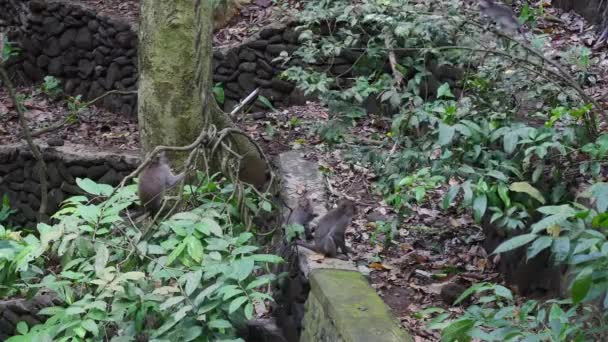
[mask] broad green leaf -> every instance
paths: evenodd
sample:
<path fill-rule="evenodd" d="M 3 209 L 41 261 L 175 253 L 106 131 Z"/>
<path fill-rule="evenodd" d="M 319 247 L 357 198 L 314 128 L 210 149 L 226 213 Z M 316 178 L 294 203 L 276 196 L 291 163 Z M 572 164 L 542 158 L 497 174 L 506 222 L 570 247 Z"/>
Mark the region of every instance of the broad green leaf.
<path fill-rule="evenodd" d="M 23 321 L 21 321 L 17 323 L 16 329 L 18 333 L 24 335 L 25 333 L 26 335 L 29 330 L 28 324 Z"/>
<path fill-rule="evenodd" d="M 98 326 L 96 322 L 90 319 L 85 319 L 87 320 L 82 321 L 81 326 L 85 329 L 93 334 L 93 336 L 98 336 L 99 332 L 99 330 Z"/>
<path fill-rule="evenodd" d="M 476 222 L 480 222 L 487 209 L 487 198 L 485 194 L 479 194 L 475 199 L 473 203 L 474 219 L 475 217 Z"/>
<path fill-rule="evenodd" d="M 194 236 L 190 236 L 186 239 L 187 241 L 187 249 L 188 253 L 193 260 L 199 263 L 203 260 L 204 249 L 202 244 L 201 241 Z"/>
<path fill-rule="evenodd" d="M 251 283 L 247 285 L 246 289 L 249 290 L 256 288 L 262 285 L 265 285 L 271 282 L 275 278 L 272 276 L 262 276 L 255 280 L 251 282 Z"/>
<path fill-rule="evenodd" d="M 445 328 L 442 332 L 442 340 L 451 341 L 467 341 L 471 340 L 467 336 L 469 332 L 475 326 L 475 321 L 471 319 L 460 319 L 453 322 Z"/>
<path fill-rule="evenodd" d="M 252 319 L 253 315 L 253 304 L 251 303 L 247 303 L 249 304 L 246 304 L 244 311 L 245 316 L 248 320 Z"/>
<path fill-rule="evenodd" d="M 437 90 L 437 98 L 447 97 L 450 98 L 454 98 L 454 96 L 450 90 L 450 87 L 448 83 L 443 83 Z"/>
<path fill-rule="evenodd" d="M 261 206 L 262 209 L 267 212 L 271 212 L 272 210 L 272 206 L 270 202 L 266 201 L 262 201 Z"/>
<path fill-rule="evenodd" d="M 571 292 L 573 303 L 576 304 L 582 301 L 587 295 L 591 287 L 592 281 L 592 274 L 593 268 L 587 267 L 580 272 L 577 276 L 572 284 Z"/>
<path fill-rule="evenodd" d="M 105 184 L 98 184 L 91 180 L 87 178 L 83 179 L 79 178 L 76 178 L 76 184 L 82 189 L 88 193 L 95 195 L 99 195 L 108 196 L 113 192 L 113 187 L 109 185 Z"/>
<path fill-rule="evenodd" d="M 513 296 L 510 290 L 507 288 L 501 285 L 496 285 L 494 288 L 494 290 L 495 294 L 501 297 L 511 300 L 513 299 Z"/>
<path fill-rule="evenodd" d="M 271 254 L 255 254 L 248 257 L 250 258 L 257 262 L 277 263 L 281 263 L 285 260 L 279 256 Z"/>
<path fill-rule="evenodd" d="M 202 275 L 202 271 L 201 270 L 194 272 L 190 272 L 185 275 L 185 279 L 186 279 L 184 291 L 185 291 L 186 295 L 190 296 L 201 284 Z"/>
<path fill-rule="evenodd" d="M 571 217 L 575 215 L 578 212 L 569 205 L 560 205 L 558 206 L 544 206 L 537 209 L 540 212 L 547 215 L 562 215 L 567 217 Z"/>
<path fill-rule="evenodd" d="M 95 267 L 94 265 L 96 275 L 99 276 L 101 273 L 105 268 L 109 260 L 109 251 L 107 247 L 103 244 L 100 243 L 96 245 Z"/>
<path fill-rule="evenodd" d="M 201 219 L 201 220 L 197 225 L 197 230 L 204 234 L 208 235 L 212 234 L 217 236 L 218 237 L 222 237 L 223 235 L 223 231 L 221 227 L 216 221 L 211 218 L 207 217 L 205 217 Z"/>
<path fill-rule="evenodd" d="M 176 297 L 171 297 L 167 299 L 164 303 L 161 304 L 159 308 L 162 310 L 166 310 L 175 305 L 185 300 L 186 297 L 182 296 L 174 296 Z"/>
<path fill-rule="evenodd" d="M 545 249 L 551 246 L 553 242 L 553 239 L 548 236 L 541 236 L 533 242 L 529 247 L 527 253 L 527 260 L 529 260 Z"/>
<path fill-rule="evenodd" d="M 596 207 L 599 213 L 605 213 L 608 209 L 608 183 L 598 183 L 593 185 L 590 190 L 592 194 L 596 199 Z"/>
<path fill-rule="evenodd" d="M 536 234 L 523 234 L 512 238 L 504 242 L 497 247 L 491 254 L 497 254 L 509 251 L 525 245 L 532 241 L 538 237 Z"/>
<path fill-rule="evenodd" d="M 455 186 L 451 186 L 447 193 L 444 197 L 442 203 L 443 209 L 447 209 L 454 200 L 455 198 L 458 194 L 460 190 L 460 185 L 453 185 Z"/>
<path fill-rule="evenodd" d="M 418 186 L 414 188 L 415 198 L 418 203 L 420 203 L 424 198 L 426 194 L 426 189 L 422 186 Z"/>
<path fill-rule="evenodd" d="M 504 151 L 508 154 L 512 154 L 514 151 L 517 145 L 519 137 L 518 133 L 514 132 L 509 132 L 504 135 L 503 142 L 503 147 Z"/>
<path fill-rule="evenodd" d="M 439 123 L 439 133 L 438 142 L 442 147 L 451 143 L 455 133 L 455 131 L 454 127 L 447 125 L 443 123 Z"/>
<path fill-rule="evenodd" d="M 531 226 L 533 234 L 534 233 L 538 233 L 542 231 L 547 230 L 547 228 L 556 228 L 553 226 L 558 226 L 564 223 L 568 218 L 567 216 L 561 215 L 553 215 L 546 217 L 539 221 L 535 223 Z"/>
<path fill-rule="evenodd" d="M 569 254 L 570 250 L 570 239 L 567 237 L 560 237 L 554 240 L 552 249 L 554 257 L 555 257 L 557 262 L 560 263 L 566 260 Z"/>
<path fill-rule="evenodd" d="M 65 314 L 68 315 L 78 315 L 86 312 L 86 311 L 83 307 L 75 306 L 70 306 L 65 310 Z"/>
<path fill-rule="evenodd" d="M 509 189 L 512 191 L 516 192 L 525 193 L 527 194 L 538 201 L 542 204 L 544 204 L 545 200 L 541 193 L 535 188 L 533 186 L 526 182 L 515 182 L 510 185 Z"/>
<path fill-rule="evenodd" d="M 167 266 L 172 264 L 174 260 L 178 258 L 176 257 L 179 257 L 186 247 L 186 241 L 182 241 L 182 242 L 178 244 L 175 248 L 167 257 L 165 264 Z"/>
<path fill-rule="evenodd" d="M 188 312 L 192 310 L 192 306 L 191 305 L 187 305 L 182 307 L 173 315 L 173 319 L 177 321 L 179 321 L 183 319 L 186 315 Z"/>
<path fill-rule="evenodd" d="M 243 293 L 243 290 L 234 285 L 223 286 L 219 291 L 218 289 L 218 293 L 223 294 L 222 299 L 225 300 L 229 299 L 239 294 Z"/>
<path fill-rule="evenodd" d="M 508 180 L 507 176 L 503 173 L 497 170 L 492 170 L 487 173 L 488 177 L 489 176 L 505 182 Z"/>
<path fill-rule="evenodd" d="M 235 312 L 238 309 L 246 302 L 248 301 L 248 300 L 247 296 L 240 296 L 242 297 L 238 297 L 231 302 L 229 306 L 229 311 L 228 309 L 229 314 L 231 314 Z"/>
<path fill-rule="evenodd" d="M 225 320 L 217 319 L 218 320 L 213 320 L 209 322 L 208 326 L 211 328 L 218 329 L 228 329 L 232 327 L 231 323 L 229 321 Z"/>
<path fill-rule="evenodd" d="M 498 187 L 498 194 L 501 199 L 507 208 L 511 207 L 511 201 L 509 195 L 509 191 L 508 187 L 504 184 L 499 182 Z"/>
<path fill-rule="evenodd" d="M 254 268 L 254 259 L 249 257 L 245 257 L 247 258 L 242 258 L 237 260 L 232 263 L 233 273 L 232 271 L 231 277 L 236 280 L 241 281 L 245 280 L 252 272 Z"/>

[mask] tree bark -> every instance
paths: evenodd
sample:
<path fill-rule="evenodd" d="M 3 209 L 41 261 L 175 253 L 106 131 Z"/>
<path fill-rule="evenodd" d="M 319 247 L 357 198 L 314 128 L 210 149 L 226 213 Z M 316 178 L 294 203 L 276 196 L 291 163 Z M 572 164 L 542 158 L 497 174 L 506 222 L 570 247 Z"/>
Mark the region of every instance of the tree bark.
<path fill-rule="evenodd" d="M 212 96 L 212 58 L 213 2 L 206 0 L 178 0 L 166 1 L 142 0 L 139 33 L 139 70 L 138 117 L 142 152 L 147 153 L 158 145 L 183 146 L 192 143 L 202 130 L 213 124 L 218 130 L 235 126 L 230 118 L 220 110 Z M 260 158 L 254 145 L 244 137 L 237 135 L 231 137 L 232 149 L 247 160 Z M 211 164 L 212 168 L 218 170 L 218 165 Z"/>

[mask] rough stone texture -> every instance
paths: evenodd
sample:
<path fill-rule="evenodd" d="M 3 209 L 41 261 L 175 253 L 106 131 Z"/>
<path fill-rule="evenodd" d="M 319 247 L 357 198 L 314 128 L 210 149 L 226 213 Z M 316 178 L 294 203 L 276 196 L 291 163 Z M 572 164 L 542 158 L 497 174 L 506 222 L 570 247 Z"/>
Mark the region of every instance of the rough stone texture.
<path fill-rule="evenodd" d="M 61 78 L 64 91 L 71 95 L 82 95 L 85 100 L 91 100 L 110 90 L 136 90 L 138 78 L 137 59 L 137 45 L 138 41 L 136 29 L 121 19 L 98 14 L 81 3 L 57 0 L 0 1 L 0 30 L 9 32 L 9 37 L 23 49 L 20 59 L 11 64 L 11 72 L 22 76 L 15 79 L 39 83 L 47 74 Z M 291 103 L 290 96 L 297 91 L 292 83 L 279 80 L 278 76 L 286 67 L 272 60 L 283 51 L 291 54 L 296 50 L 297 34 L 293 24 L 273 23 L 237 46 L 215 50 L 213 56 L 214 72 L 213 81 L 223 83 L 238 82 L 241 89 L 226 91 L 226 96 L 232 100 L 226 100 L 223 105 L 224 110 L 229 112 L 238 101 L 244 98 L 257 88 L 276 106 Z M 132 100 L 135 95 L 118 95 L 114 94 L 97 103 L 113 111 L 133 115 L 137 113 L 137 101 Z M 337 61 L 342 65 L 321 66 L 335 71 L 348 70 L 353 60 L 346 58 Z"/>
<path fill-rule="evenodd" d="M 97 182 L 115 185 L 124 176 L 125 172 L 129 172 L 136 168 L 140 161 L 137 151 L 119 151 L 91 149 L 83 146 L 68 145 L 55 147 L 39 144 L 47 163 L 48 205 L 49 214 L 54 213 L 68 196 L 83 194 L 82 190 L 75 185 L 75 178 L 87 177 Z M 0 194 L 8 193 L 10 206 L 19 212 L 9 217 L 9 223 L 18 226 L 35 226 L 38 208 L 40 204 L 40 187 L 36 163 L 27 146 L 22 144 L 0 145 L 0 161 L 2 165 L 0 169 Z"/>
<path fill-rule="evenodd" d="M 315 270 L 310 275 L 311 292 L 307 301 L 304 319 L 304 328 L 299 341 L 306 342 L 335 342 L 339 341 L 358 342 L 378 341 L 389 342 L 409 342 L 414 340 L 400 328 L 384 302 L 370 286 L 365 278 L 357 272 L 341 270 Z"/>
<path fill-rule="evenodd" d="M 282 255 L 288 259 L 288 265 L 298 265 L 296 270 L 288 269 L 290 276 L 279 292 L 276 299 L 278 306 L 277 320 L 290 323 L 294 327 L 291 333 L 296 334 L 301 330 L 300 341 L 362 341 L 413 341 L 409 335 L 401 329 L 387 307 L 357 268 L 353 262 L 330 258 L 326 258 L 319 262 L 310 258 L 315 252 L 299 246 L 296 253 Z M 279 155 L 277 162 L 282 181 L 281 197 L 289 207 L 294 208 L 299 198 L 296 189 L 307 188 L 306 196 L 310 199 L 313 212 L 319 215 L 310 223 L 313 227 L 327 211 L 325 207 L 326 197 L 323 179 L 315 162 L 305 160 L 300 151 L 290 151 Z M 281 250 L 292 250 L 282 244 Z M 289 215 L 289 211 L 285 210 L 285 219 Z"/>
<path fill-rule="evenodd" d="M 116 89 L 124 89 L 121 84 L 128 84 L 129 90 L 134 90 L 138 74 L 137 70 L 136 59 L 125 55 L 131 50 L 130 56 L 135 56 L 137 45 L 137 34 L 133 28 L 123 20 L 98 14 L 78 2 L 55 0 L 26 0 L 22 1 L 0 1 L 0 30 L 8 32 L 12 40 L 24 50 L 11 66 L 10 72 L 21 76 L 16 80 L 24 80 L 28 83 L 41 81 L 46 74 L 61 78 L 63 88 L 69 95 L 81 95 L 88 100 L 98 96 L 103 92 Z M 128 95 L 117 95 L 113 101 L 100 103 L 102 105 L 111 105 L 111 109 L 130 107 L 122 112 L 136 113 L 136 102 L 130 101 Z M 94 88 L 90 86 L 98 82 L 104 85 L 104 89 L 99 89 L 99 84 Z M 96 72 L 100 70 L 108 70 L 107 75 Z M 116 63 L 120 64 L 122 70 L 114 67 Z M 91 17 L 87 16 L 83 17 L 83 13 L 89 13 Z"/>
<path fill-rule="evenodd" d="M 51 294 L 41 294 L 29 299 L 13 299 L 0 301 L 0 342 L 16 334 L 16 325 L 22 321 L 28 324 L 30 328 L 45 321 L 47 316 L 42 315 L 38 315 L 38 313 L 41 309 L 55 305 L 62 305 L 61 301 L 55 296 Z"/>

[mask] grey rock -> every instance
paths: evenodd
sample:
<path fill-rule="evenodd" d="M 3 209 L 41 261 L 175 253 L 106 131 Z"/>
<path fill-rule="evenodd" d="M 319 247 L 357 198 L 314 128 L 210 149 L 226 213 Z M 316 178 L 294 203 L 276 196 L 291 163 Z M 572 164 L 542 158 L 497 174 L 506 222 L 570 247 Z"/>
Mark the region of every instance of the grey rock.
<path fill-rule="evenodd" d="M 94 33 L 98 31 L 99 27 L 99 22 L 96 20 L 90 20 L 87 22 L 87 26 L 90 32 Z"/>
<path fill-rule="evenodd" d="M 111 89 L 114 83 L 115 82 L 119 80 L 121 75 L 119 63 L 112 63 L 108 69 L 106 73 L 105 86 L 106 89 Z"/>
<path fill-rule="evenodd" d="M 47 142 L 49 146 L 63 146 L 64 144 L 64 140 L 58 137 L 51 137 L 47 139 Z"/>
<path fill-rule="evenodd" d="M 59 40 L 55 37 L 51 37 L 51 38 L 47 40 L 45 48 L 43 50 L 44 54 L 45 54 L 50 57 L 55 57 L 60 55 L 62 51 L 60 46 L 59 44 Z"/>
<path fill-rule="evenodd" d="M 254 40 L 252 41 L 247 43 L 246 46 L 258 50 L 265 50 L 266 46 L 269 44 L 268 40 Z"/>
<path fill-rule="evenodd" d="M 67 168 L 68 172 L 73 176 L 83 178 L 81 177 L 86 177 L 87 173 L 87 169 L 85 167 L 78 165 L 74 165 Z"/>
<path fill-rule="evenodd" d="M 80 48 L 85 49 L 87 50 L 92 48 L 93 46 L 93 38 L 90 32 L 87 27 L 82 27 L 82 28 L 78 30 L 77 34 L 74 41 L 76 46 Z"/>
<path fill-rule="evenodd" d="M 76 37 L 77 31 L 76 29 L 72 28 L 65 30 L 62 34 L 59 39 L 59 44 L 62 49 L 65 49 L 69 47 L 73 44 Z"/>
<path fill-rule="evenodd" d="M 95 65 L 92 61 L 85 59 L 81 59 L 78 64 L 79 74 L 80 77 L 84 79 L 88 78 L 93 72 Z"/>
<path fill-rule="evenodd" d="M 108 170 L 109 169 L 107 165 L 98 165 L 90 167 L 89 167 L 87 171 L 87 177 L 94 180 L 98 179 L 104 175 Z"/>
<path fill-rule="evenodd" d="M 98 180 L 98 183 L 107 184 L 108 184 L 112 186 L 116 186 L 120 181 L 121 180 L 118 174 L 114 169 L 110 169 L 107 173 Z"/>
<path fill-rule="evenodd" d="M 58 34 L 62 32 L 64 28 L 64 24 L 62 23 L 57 19 L 53 17 L 44 17 L 42 25 L 43 29 L 49 36 L 53 36 Z"/>
<path fill-rule="evenodd" d="M 244 62 L 239 65 L 239 70 L 247 72 L 255 72 L 257 67 L 257 64 L 252 62 Z"/>
<path fill-rule="evenodd" d="M 46 67 L 49 63 L 50 59 L 45 55 L 39 55 L 37 59 L 37 63 L 36 63 L 39 68 L 42 68 Z"/>
<path fill-rule="evenodd" d="M 61 76 L 63 70 L 62 69 L 62 65 L 61 61 L 64 59 L 60 56 L 52 59 L 49 63 L 49 65 L 48 70 L 50 75 L 55 76 Z"/>
<path fill-rule="evenodd" d="M 238 83 L 244 91 L 248 94 L 252 92 L 256 87 L 255 78 L 255 74 L 251 73 L 241 73 L 238 77 Z"/>
<path fill-rule="evenodd" d="M 256 54 L 251 50 L 246 48 L 243 48 L 240 52 L 238 56 L 241 61 L 247 61 L 254 62 L 257 58 Z"/>

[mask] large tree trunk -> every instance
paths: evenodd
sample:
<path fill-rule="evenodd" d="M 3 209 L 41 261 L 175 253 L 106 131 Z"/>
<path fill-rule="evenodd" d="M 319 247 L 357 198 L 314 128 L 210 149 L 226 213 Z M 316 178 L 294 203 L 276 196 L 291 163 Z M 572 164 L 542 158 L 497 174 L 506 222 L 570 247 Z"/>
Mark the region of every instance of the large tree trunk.
<path fill-rule="evenodd" d="M 139 33 L 139 73 L 138 116 L 141 142 L 144 154 L 150 151 L 157 145 L 168 145 L 181 146 L 191 144 L 206 125 L 215 125 L 218 130 L 233 126 L 231 119 L 219 109 L 211 94 L 212 82 L 212 59 L 213 1 L 205 0 L 174 0 L 168 1 L 142 0 Z M 250 160 L 260 160 L 254 145 L 245 138 L 239 135 L 232 137 L 233 149 L 244 158 L 246 169 Z M 219 170 L 217 166 L 212 165 L 214 169 Z"/>

